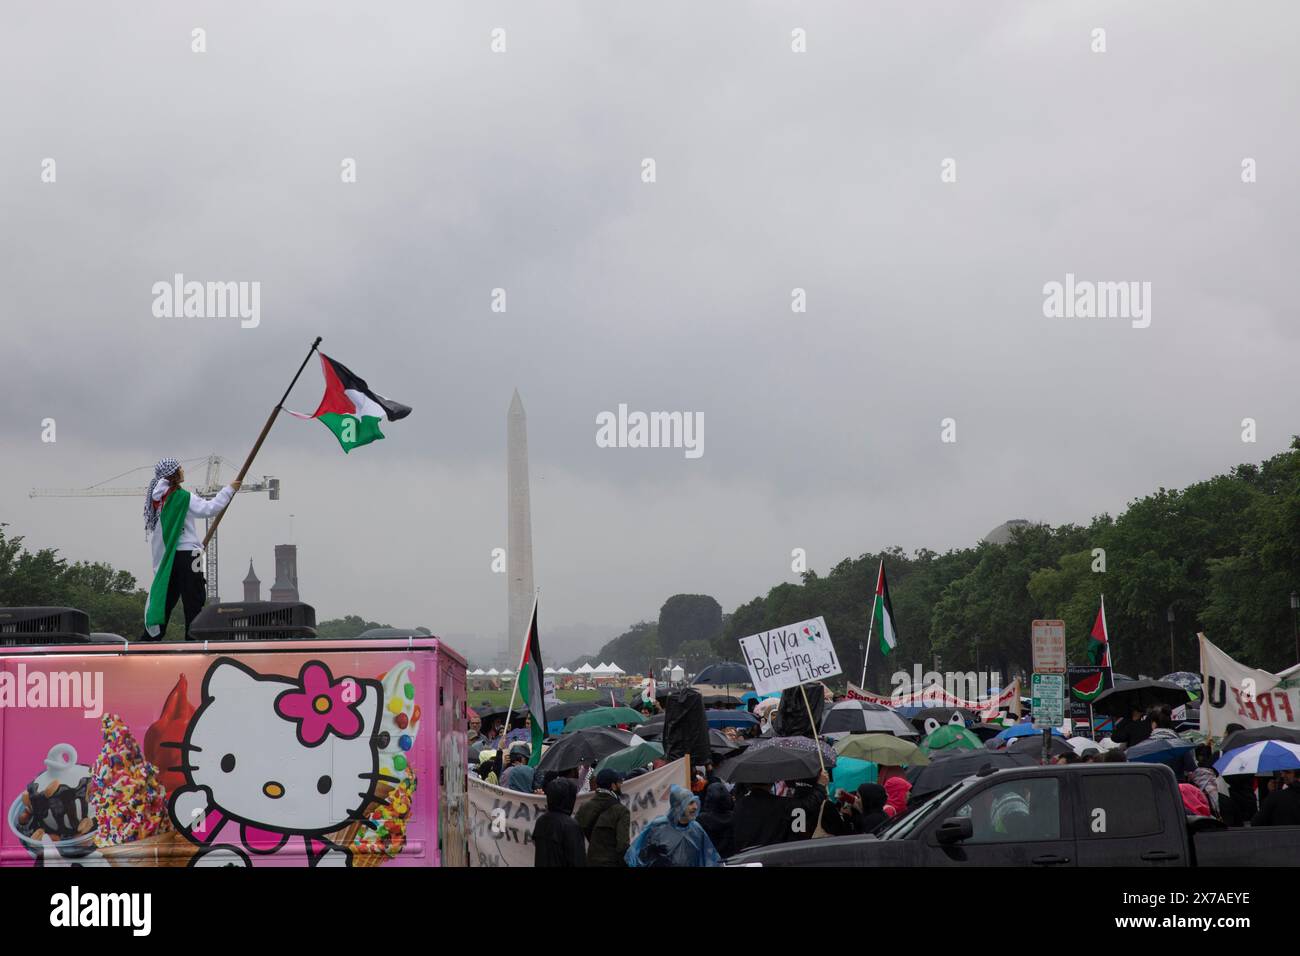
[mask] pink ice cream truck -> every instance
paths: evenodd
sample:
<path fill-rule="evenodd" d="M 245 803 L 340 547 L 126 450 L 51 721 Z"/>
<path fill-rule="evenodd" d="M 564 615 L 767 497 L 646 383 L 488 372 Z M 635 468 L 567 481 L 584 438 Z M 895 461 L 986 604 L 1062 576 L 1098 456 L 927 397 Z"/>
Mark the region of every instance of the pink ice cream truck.
<path fill-rule="evenodd" d="M 466 866 L 466 664 L 458 653 L 425 631 L 380 631 L 345 640 L 314 639 L 314 613 L 304 604 L 210 605 L 196 620 L 188 643 L 130 643 L 114 635 L 86 635 L 86 615 L 67 608 L 0 608 L 0 809 L 0 866 Z"/>

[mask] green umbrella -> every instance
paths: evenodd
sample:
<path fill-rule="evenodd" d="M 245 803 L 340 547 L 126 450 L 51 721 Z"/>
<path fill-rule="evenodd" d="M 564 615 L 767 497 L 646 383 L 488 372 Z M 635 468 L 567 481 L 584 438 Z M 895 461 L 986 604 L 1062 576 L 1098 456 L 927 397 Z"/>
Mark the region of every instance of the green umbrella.
<path fill-rule="evenodd" d="M 835 749 L 841 756 L 895 766 L 923 766 L 929 763 L 926 753 L 915 744 L 907 740 L 883 733 L 866 733 L 864 734 L 852 734 L 839 740 L 835 745 Z"/>
<path fill-rule="evenodd" d="M 623 707 L 599 707 L 571 717 L 565 724 L 563 734 L 590 727 L 610 727 L 622 724 L 640 724 L 645 722 L 644 716 L 631 708 Z"/>
<path fill-rule="evenodd" d="M 606 769 L 611 769 L 624 773 L 636 768 L 645 766 L 664 756 L 664 750 L 659 744 L 647 741 L 639 743 L 614 753 L 602 759 L 596 766 L 596 772 Z"/>
<path fill-rule="evenodd" d="M 951 725 L 941 727 L 921 740 L 919 746 L 927 755 L 931 755 L 937 751 L 952 750 L 980 750 L 985 749 L 978 737 L 965 728 Z"/>

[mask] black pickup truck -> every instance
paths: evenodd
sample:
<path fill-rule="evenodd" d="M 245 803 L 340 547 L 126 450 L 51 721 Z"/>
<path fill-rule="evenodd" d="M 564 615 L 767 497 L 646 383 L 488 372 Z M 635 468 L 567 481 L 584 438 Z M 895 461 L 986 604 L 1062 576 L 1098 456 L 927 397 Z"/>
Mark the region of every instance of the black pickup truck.
<path fill-rule="evenodd" d="M 1133 867 L 1300 866 L 1300 827 L 1226 828 L 1213 819 L 1186 815 L 1172 770 L 1156 763 L 1058 765 L 997 770 L 971 776 L 940 792 L 893 823 L 877 836 L 854 836 L 807 840 L 753 849 L 730 858 L 726 865 L 797 866 L 1120 866 Z"/>

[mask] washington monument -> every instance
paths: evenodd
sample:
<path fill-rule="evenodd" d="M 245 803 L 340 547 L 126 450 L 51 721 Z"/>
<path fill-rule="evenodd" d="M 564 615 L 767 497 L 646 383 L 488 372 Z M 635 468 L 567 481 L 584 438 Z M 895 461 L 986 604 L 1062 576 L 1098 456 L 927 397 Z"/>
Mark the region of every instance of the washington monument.
<path fill-rule="evenodd" d="M 509 631 L 508 636 L 510 667 L 516 668 L 520 659 L 534 599 L 534 589 L 526 425 L 526 417 L 519 394 L 515 389 L 507 416 L 508 524 L 507 554 Z"/>

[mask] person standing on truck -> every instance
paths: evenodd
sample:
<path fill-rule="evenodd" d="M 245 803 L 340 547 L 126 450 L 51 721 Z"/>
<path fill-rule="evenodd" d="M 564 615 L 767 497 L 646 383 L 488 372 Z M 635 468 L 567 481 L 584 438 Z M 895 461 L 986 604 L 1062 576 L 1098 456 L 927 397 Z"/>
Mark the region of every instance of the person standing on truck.
<path fill-rule="evenodd" d="M 223 488 L 209 501 L 180 488 L 186 476 L 181 465 L 175 458 L 163 458 L 155 465 L 154 476 L 146 492 L 143 513 L 146 535 L 150 541 L 155 585 L 149 592 L 141 641 L 160 641 L 164 638 L 170 616 L 178 601 L 182 602 L 185 625 L 185 640 L 189 639 L 192 622 L 206 602 L 206 580 L 201 570 L 202 543 L 196 531 L 195 517 L 214 518 L 223 511 L 242 484 L 238 479 Z M 161 574 L 166 574 L 165 596 L 153 592 L 161 589 Z M 160 599 L 163 606 L 160 614 L 154 602 Z"/>
<path fill-rule="evenodd" d="M 596 774 L 596 794 L 577 811 L 575 819 L 587 840 L 587 865 L 593 867 L 625 867 L 624 856 L 630 844 L 630 811 L 621 803 L 621 774 L 607 767 Z"/>
<path fill-rule="evenodd" d="M 1276 790 L 1264 799 L 1258 812 L 1251 821 L 1252 826 L 1300 826 L 1300 785 L 1297 781 L 1297 772 L 1293 770 L 1283 770 Z"/>

